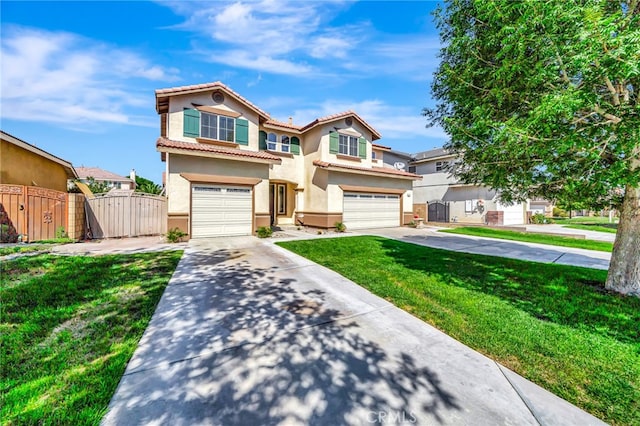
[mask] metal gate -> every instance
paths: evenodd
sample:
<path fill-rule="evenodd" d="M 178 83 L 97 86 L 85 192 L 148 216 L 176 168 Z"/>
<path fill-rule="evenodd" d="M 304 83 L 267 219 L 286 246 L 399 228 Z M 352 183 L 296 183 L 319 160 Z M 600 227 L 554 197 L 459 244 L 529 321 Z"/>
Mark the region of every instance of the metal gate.
<path fill-rule="evenodd" d="M 433 201 L 428 203 L 428 222 L 449 222 L 450 207 L 448 202 L 438 201 Z"/>
<path fill-rule="evenodd" d="M 57 229 L 67 230 L 68 211 L 67 201 L 68 197 L 67 193 L 39 187 L 2 184 L 0 188 L 0 211 L 4 232 L 18 236 L 22 236 L 22 241 L 37 241 L 55 239 Z"/>

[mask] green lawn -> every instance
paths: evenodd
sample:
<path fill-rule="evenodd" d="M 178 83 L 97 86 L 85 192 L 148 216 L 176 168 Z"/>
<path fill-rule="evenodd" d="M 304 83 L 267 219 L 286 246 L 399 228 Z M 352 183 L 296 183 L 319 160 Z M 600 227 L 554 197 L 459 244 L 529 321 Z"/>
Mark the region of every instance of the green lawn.
<path fill-rule="evenodd" d="M 616 234 L 617 230 L 617 224 L 597 224 L 573 224 L 565 225 L 564 227 L 568 228 L 584 230 L 603 232 Z"/>
<path fill-rule="evenodd" d="M 54 245 L 50 244 L 21 244 L 17 245 L 6 246 L 0 247 L 0 256 L 5 256 L 10 254 L 21 253 L 29 253 L 41 251 L 47 251 Z"/>
<path fill-rule="evenodd" d="M 377 237 L 348 237 L 277 243 L 286 248 L 334 270 L 394 304 L 442 330 L 454 338 L 494 359 L 563 398 L 611 424 L 640 424 L 640 299 L 610 294 L 603 289 L 606 271 L 454 252 L 430 248 Z"/>
<path fill-rule="evenodd" d="M 577 216 L 572 218 L 564 217 L 554 217 L 553 220 L 558 224 L 592 224 L 609 225 L 609 217 L 591 216 Z M 614 218 L 614 223 L 610 225 L 617 225 L 618 218 Z"/>
<path fill-rule="evenodd" d="M 550 245 L 579 248 L 607 252 L 611 252 L 613 248 L 613 243 L 603 241 L 599 241 L 543 234 L 533 232 L 529 233 L 480 227 L 456 227 L 458 228 L 445 229 L 438 231 L 449 233 L 502 239 L 536 243 Z"/>
<path fill-rule="evenodd" d="M 3 399 L 0 414 L 3 424 L 45 424 L 98 425 L 102 417 L 130 358 L 151 317 L 160 298 L 181 256 L 181 252 L 170 252 L 89 257 L 41 255 L 21 258 L 5 262 L 0 266 L 0 297 L 2 301 L 0 323 L 2 343 L 0 351 L 1 364 L 0 387 Z"/>

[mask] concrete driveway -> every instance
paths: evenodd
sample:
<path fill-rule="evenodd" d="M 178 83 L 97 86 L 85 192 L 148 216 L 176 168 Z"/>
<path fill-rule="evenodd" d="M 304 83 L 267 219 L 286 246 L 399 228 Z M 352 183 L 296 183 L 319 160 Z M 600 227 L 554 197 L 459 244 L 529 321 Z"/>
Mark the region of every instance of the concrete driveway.
<path fill-rule="evenodd" d="M 268 425 L 275 424 L 352 425 L 375 424 L 514 425 L 603 424 L 595 418 L 547 392 L 337 274 L 267 242 L 251 237 L 191 241 L 114 395 L 103 423 L 107 425 Z"/>

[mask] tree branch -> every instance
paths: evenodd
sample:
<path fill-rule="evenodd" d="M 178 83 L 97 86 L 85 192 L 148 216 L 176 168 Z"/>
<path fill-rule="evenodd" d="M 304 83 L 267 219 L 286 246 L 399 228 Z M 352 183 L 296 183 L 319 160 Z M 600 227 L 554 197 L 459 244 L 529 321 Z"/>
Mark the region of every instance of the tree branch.
<path fill-rule="evenodd" d="M 605 74 L 604 79 L 608 89 L 612 96 L 613 100 L 613 104 L 616 106 L 620 106 L 620 101 L 618 92 L 613 85 L 610 79 Z"/>
<path fill-rule="evenodd" d="M 622 120 L 621 118 L 609 113 L 608 113 L 597 105 L 595 105 L 594 110 L 597 113 L 603 116 L 608 119 L 610 123 L 616 124 L 620 123 Z"/>

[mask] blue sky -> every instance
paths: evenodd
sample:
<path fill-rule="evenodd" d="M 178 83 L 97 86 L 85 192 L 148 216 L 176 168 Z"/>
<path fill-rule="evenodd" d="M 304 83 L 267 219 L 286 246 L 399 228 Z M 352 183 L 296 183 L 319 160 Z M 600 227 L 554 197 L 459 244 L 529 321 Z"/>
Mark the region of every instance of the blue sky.
<path fill-rule="evenodd" d="M 282 122 L 292 116 L 295 124 L 305 124 L 318 117 L 353 109 L 384 136 L 378 142 L 406 152 L 417 152 L 442 145 L 447 137 L 440 128 L 426 129 L 422 108 L 433 104 L 429 88 L 433 72 L 438 64 L 439 39 L 430 14 L 436 2 L 352 1 L 135 2 L 122 1 L 106 2 L 0 2 L 1 42 L 0 127 L 5 131 L 80 166 L 97 166 L 126 176 L 133 167 L 141 175 L 159 183 L 164 166 L 154 146 L 159 133 L 159 117 L 155 111 L 154 89 L 217 81 L 221 81 Z"/>

